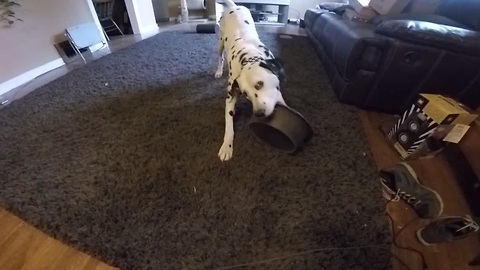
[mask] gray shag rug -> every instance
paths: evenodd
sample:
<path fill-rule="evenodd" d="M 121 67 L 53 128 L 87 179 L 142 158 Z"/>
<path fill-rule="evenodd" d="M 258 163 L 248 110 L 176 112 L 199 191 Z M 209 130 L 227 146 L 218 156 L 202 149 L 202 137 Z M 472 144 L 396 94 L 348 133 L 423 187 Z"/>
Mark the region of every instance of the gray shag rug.
<path fill-rule="evenodd" d="M 234 158 L 223 164 L 217 156 L 224 132 L 224 99 L 226 95 L 226 77 L 214 79 L 216 60 L 216 35 L 174 31 L 162 33 L 90 63 L 44 86 L 0 111 L 0 205 L 57 239 L 122 269 L 313 269 L 344 270 L 389 268 L 390 233 L 378 179 L 355 109 L 339 103 L 332 92 L 326 73 L 308 38 L 293 36 L 287 39 L 275 34 L 261 33 L 261 38 L 275 54 L 284 61 L 288 80 L 283 91 L 287 102 L 309 120 L 316 134 L 303 151 L 294 156 L 283 153 L 258 141 L 247 129 L 251 106 L 244 100 L 238 104 Z"/>

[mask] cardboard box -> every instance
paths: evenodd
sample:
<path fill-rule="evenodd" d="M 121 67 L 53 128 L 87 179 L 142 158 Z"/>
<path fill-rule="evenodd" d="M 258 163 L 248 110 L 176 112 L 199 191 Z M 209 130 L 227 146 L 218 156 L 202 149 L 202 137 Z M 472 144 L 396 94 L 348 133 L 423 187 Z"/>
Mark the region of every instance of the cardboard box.
<path fill-rule="evenodd" d="M 420 94 L 414 103 L 407 109 L 396 123 L 386 134 L 388 140 L 398 152 L 403 159 L 410 159 L 432 157 L 438 153 L 449 143 L 458 143 L 467 132 L 471 123 L 479 116 L 465 106 L 450 98 L 441 95 L 429 94 Z"/>
<path fill-rule="evenodd" d="M 370 8 L 371 7 L 377 12 L 382 15 L 391 14 L 396 14 L 401 13 L 410 2 L 410 0 L 371 0 L 369 4 Z"/>

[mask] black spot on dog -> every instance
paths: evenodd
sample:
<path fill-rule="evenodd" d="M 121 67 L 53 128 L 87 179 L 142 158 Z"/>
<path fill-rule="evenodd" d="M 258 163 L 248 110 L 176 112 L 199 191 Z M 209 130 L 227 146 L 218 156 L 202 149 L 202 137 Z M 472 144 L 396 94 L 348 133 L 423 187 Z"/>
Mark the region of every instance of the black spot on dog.
<path fill-rule="evenodd" d="M 264 105 L 267 105 L 265 104 L 267 103 L 263 102 Z"/>
<path fill-rule="evenodd" d="M 253 95 L 257 98 L 259 96 L 256 94 Z"/>
<path fill-rule="evenodd" d="M 231 48 L 231 50 L 233 50 L 235 46 L 233 45 Z"/>
<path fill-rule="evenodd" d="M 247 54 L 248 53 L 244 53 L 240 55 L 240 61 L 243 61 L 243 59 Z"/>
<path fill-rule="evenodd" d="M 280 91 L 280 87 L 278 86 L 275 88 L 279 91 Z"/>
<path fill-rule="evenodd" d="M 247 68 L 250 70 L 251 70 L 251 67 Z"/>
<path fill-rule="evenodd" d="M 229 37 L 225 37 L 225 42 L 227 42 L 228 38 Z"/>
<path fill-rule="evenodd" d="M 243 21 L 247 24 L 250 24 L 247 20 Z"/>
<path fill-rule="evenodd" d="M 229 69 L 231 70 L 232 69 L 231 62 L 229 62 Z"/>
<path fill-rule="evenodd" d="M 229 14 L 235 13 L 234 12 L 234 11 L 230 11 Z"/>
<path fill-rule="evenodd" d="M 229 72 L 229 76 L 232 76 L 232 72 Z"/>
<path fill-rule="evenodd" d="M 233 146 L 230 144 L 229 147 L 230 148 Z"/>
<path fill-rule="evenodd" d="M 240 10 L 240 8 L 235 9 L 238 10 Z"/>
<path fill-rule="evenodd" d="M 229 80 L 228 85 L 231 86 L 231 82 Z M 277 88 L 278 88 L 278 87 L 277 86 Z"/>
<path fill-rule="evenodd" d="M 230 109 L 229 114 L 230 116 L 234 116 L 233 110 L 232 112 Z"/>
<path fill-rule="evenodd" d="M 262 81 L 258 81 L 255 86 L 256 91 L 257 90 L 259 90 L 264 86 L 264 82 Z"/>
<path fill-rule="evenodd" d="M 263 48 L 267 48 L 263 45 L 262 44 L 258 45 L 258 47 Z"/>
<path fill-rule="evenodd" d="M 236 38 L 235 41 L 237 41 L 243 38 L 238 37 L 240 38 Z"/>
<path fill-rule="evenodd" d="M 231 60 L 234 60 L 235 56 L 235 54 L 233 52 Z"/>

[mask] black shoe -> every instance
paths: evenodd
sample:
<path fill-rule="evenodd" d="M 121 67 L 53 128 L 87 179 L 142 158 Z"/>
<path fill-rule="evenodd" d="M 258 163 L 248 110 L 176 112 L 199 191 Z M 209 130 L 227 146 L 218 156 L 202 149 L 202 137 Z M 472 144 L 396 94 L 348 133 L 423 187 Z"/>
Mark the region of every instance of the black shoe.
<path fill-rule="evenodd" d="M 443 203 L 441 198 L 437 192 L 420 184 L 414 171 L 408 164 L 402 162 L 391 167 L 380 170 L 380 177 L 383 188 L 383 194 L 386 199 L 392 201 L 398 201 L 401 199 L 413 206 L 418 216 L 422 218 L 434 218 L 439 216 L 443 211 Z"/>
<path fill-rule="evenodd" d="M 428 225 L 418 230 L 416 234 L 417 238 L 423 245 L 428 246 L 438 243 L 450 242 L 457 240 L 462 239 L 473 233 L 478 231 L 480 227 L 471 217 L 467 215 L 466 217 L 458 216 L 452 216 L 439 218 Z"/>

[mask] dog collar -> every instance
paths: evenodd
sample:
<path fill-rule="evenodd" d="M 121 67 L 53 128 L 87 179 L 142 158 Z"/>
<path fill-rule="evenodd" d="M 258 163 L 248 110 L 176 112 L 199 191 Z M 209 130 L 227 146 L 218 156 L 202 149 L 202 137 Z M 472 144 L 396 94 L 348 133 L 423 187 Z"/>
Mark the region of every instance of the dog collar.
<path fill-rule="evenodd" d="M 263 57 L 259 56 L 255 56 L 253 57 L 245 58 L 241 61 L 241 65 L 244 66 L 249 63 L 254 63 L 266 60 Z"/>

